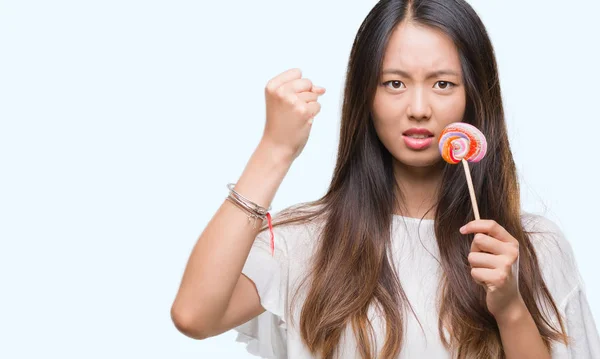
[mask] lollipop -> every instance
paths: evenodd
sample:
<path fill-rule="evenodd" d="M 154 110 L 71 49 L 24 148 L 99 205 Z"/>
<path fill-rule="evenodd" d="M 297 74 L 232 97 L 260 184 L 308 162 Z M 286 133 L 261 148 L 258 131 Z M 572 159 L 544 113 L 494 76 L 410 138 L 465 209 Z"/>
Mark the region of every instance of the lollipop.
<path fill-rule="evenodd" d="M 446 126 L 442 132 L 439 142 L 439 149 L 442 156 L 445 161 L 451 164 L 456 164 L 464 159 L 470 162 L 479 162 L 485 156 L 487 148 L 487 143 L 485 137 L 482 132 L 475 127 L 469 124 L 461 122 L 457 122 Z"/>
<path fill-rule="evenodd" d="M 487 149 L 487 143 L 485 137 L 482 132 L 475 127 L 469 124 L 461 122 L 452 123 L 445 127 L 440 136 L 439 143 L 439 150 L 444 160 L 451 164 L 463 163 L 471 199 L 476 219 L 480 219 L 477 203 L 474 191 L 468 163 L 466 162 L 478 162 L 485 156 Z"/>

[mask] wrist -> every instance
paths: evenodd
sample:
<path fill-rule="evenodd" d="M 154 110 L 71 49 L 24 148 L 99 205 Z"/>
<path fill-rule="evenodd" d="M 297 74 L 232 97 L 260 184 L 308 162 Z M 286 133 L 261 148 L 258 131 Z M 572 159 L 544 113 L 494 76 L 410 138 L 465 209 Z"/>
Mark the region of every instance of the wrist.
<path fill-rule="evenodd" d="M 520 296 L 505 308 L 502 312 L 495 315 L 494 316 L 499 327 L 511 326 L 520 322 L 530 314 L 526 305 L 521 296 Z"/>
<path fill-rule="evenodd" d="M 257 151 L 261 153 L 263 158 L 267 159 L 275 166 L 289 168 L 295 159 L 294 155 L 294 151 L 291 149 L 275 143 L 267 138 L 262 138 L 258 146 Z"/>

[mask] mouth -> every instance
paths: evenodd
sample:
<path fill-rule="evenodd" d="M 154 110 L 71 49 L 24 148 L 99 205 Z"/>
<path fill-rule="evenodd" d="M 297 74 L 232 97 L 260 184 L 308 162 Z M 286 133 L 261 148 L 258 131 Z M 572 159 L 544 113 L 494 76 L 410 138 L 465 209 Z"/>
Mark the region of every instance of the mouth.
<path fill-rule="evenodd" d="M 434 137 L 434 134 L 430 131 L 424 128 L 411 128 L 403 133 L 403 135 L 409 137 L 417 139 L 425 139 L 430 137 Z"/>
<path fill-rule="evenodd" d="M 434 134 L 430 131 L 426 129 L 422 128 L 411 128 L 403 133 L 404 142 L 408 148 L 415 150 L 422 150 L 428 148 L 432 143 L 434 138 Z"/>

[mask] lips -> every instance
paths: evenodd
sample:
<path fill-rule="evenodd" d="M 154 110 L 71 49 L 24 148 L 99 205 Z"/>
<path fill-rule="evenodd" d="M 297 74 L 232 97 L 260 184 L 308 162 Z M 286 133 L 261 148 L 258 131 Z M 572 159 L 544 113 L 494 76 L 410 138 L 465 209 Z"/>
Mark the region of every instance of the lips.
<path fill-rule="evenodd" d="M 433 137 L 434 135 L 432 132 L 424 128 L 411 128 L 403 133 L 404 136 L 414 137 L 421 138 Z"/>
<path fill-rule="evenodd" d="M 403 138 L 406 146 L 414 150 L 422 150 L 428 148 L 432 144 L 434 136 L 432 132 L 424 128 L 411 128 L 403 133 Z"/>

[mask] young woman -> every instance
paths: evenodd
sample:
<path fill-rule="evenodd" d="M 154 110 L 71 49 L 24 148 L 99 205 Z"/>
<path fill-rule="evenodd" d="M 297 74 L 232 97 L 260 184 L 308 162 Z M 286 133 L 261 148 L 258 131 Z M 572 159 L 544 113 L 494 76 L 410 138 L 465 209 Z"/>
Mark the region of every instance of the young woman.
<path fill-rule="evenodd" d="M 284 176 L 307 142 L 313 119 L 320 109 L 318 98 L 326 91 L 305 78 L 297 68 L 287 71 L 270 80 L 266 87 L 267 118 L 263 138 L 235 186 L 201 235 L 191 255 L 170 314 L 178 330 L 193 338 L 207 338 L 235 328 L 251 353 L 268 358 L 551 358 L 600 358 L 600 343 L 571 248 L 559 229 L 546 218 L 521 213 L 517 177 L 507 135 L 494 51 L 483 24 L 470 6 L 461 0 L 382 0 L 370 12 L 356 35 L 347 69 L 338 157 L 332 181 L 324 198 L 280 211 L 271 230 L 266 212 Z M 437 141 L 444 126 L 458 120 L 478 127 L 488 139 L 488 155 L 471 169 L 482 220 L 475 220 L 462 168 L 444 163 L 437 149 Z M 264 220 L 262 228 L 252 227 L 252 218 Z"/>

